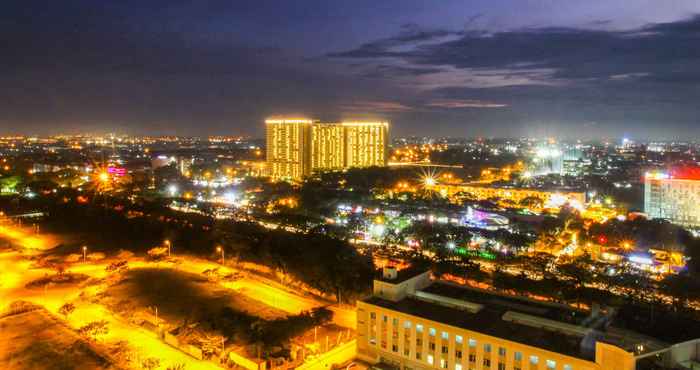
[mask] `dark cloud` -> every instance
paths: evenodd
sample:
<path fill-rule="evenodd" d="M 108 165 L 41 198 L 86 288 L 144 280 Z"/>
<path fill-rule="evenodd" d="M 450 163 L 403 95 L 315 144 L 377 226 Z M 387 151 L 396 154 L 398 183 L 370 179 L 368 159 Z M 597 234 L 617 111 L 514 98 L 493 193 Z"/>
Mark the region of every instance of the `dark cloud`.
<path fill-rule="evenodd" d="M 362 77 L 371 78 L 385 78 L 408 77 L 412 77 L 431 74 L 441 72 L 440 68 L 409 67 L 394 65 L 385 65 L 381 65 L 373 66 L 370 70 L 364 73 Z"/>
<path fill-rule="evenodd" d="M 677 19 L 680 10 L 700 8 L 688 1 L 677 11 L 646 3 L 618 14 L 597 8 L 590 16 L 571 14 L 561 2 L 539 11 L 518 0 L 504 0 L 501 4 L 476 0 L 466 8 L 461 0 L 446 0 L 428 4 L 421 0 L 377 1 L 310 0 L 302 2 L 266 0 L 190 0 L 56 1 L 23 0 L 6 2 L 0 15 L 0 130 L 11 132 L 43 133 L 70 130 L 197 134 L 224 133 L 261 133 L 264 116 L 292 113 L 327 119 L 365 116 L 393 120 L 392 128 L 396 134 L 513 135 L 530 133 L 532 126 L 565 134 L 578 131 L 578 125 L 595 122 L 594 134 L 640 129 L 649 134 L 697 134 L 700 93 L 700 17 L 622 28 L 633 19 Z M 522 28 L 522 24 L 542 24 L 542 19 L 552 20 L 546 26 Z M 583 13 L 587 8 L 584 2 L 569 2 Z M 630 0 L 618 0 L 617 5 L 628 5 Z"/>
<path fill-rule="evenodd" d="M 446 108 L 450 109 L 473 108 L 503 108 L 508 107 L 508 104 L 494 102 L 488 101 L 477 100 L 459 99 L 437 99 L 427 103 L 427 106 L 432 107 Z"/>
<path fill-rule="evenodd" d="M 398 36 L 365 44 L 356 49 L 328 55 L 332 57 L 369 59 L 374 58 L 394 58 L 420 66 L 450 66 L 460 69 L 499 69 L 511 72 L 545 68 L 555 70 L 551 78 L 571 79 L 606 78 L 615 75 L 638 73 L 647 73 L 651 77 L 657 77 L 665 74 L 673 76 L 679 73 L 688 73 L 688 77 L 695 77 L 694 70 L 700 58 L 700 15 L 678 22 L 654 24 L 639 29 L 623 31 L 613 31 L 569 28 L 529 28 L 493 33 L 484 31 L 454 32 L 446 31 L 414 32 L 422 41 L 449 35 L 459 35 L 457 39 L 434 44 L 419 45 L 403 51 L 396 49 L 403 45 L 412 46 L 415 38 Z"/>

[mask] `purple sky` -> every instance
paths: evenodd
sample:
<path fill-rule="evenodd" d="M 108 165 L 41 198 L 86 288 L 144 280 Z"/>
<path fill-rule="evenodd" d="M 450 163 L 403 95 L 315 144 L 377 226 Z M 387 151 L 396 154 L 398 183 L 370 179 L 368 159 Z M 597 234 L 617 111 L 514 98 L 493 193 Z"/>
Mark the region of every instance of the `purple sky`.
<path fill-rule="evenodd" d="M 320 119 L 379 118 L 391 120 L 394 135 L 514 136 L 547 135 L 566 137 L 619 136 L 697 139 L 700 113 L 700 18 L 700 1 L 610 1 L 521 0 L 499 1 L 342 1 L 338 0 L 300 1 L 177 1 L 9 1 L 0 13 L 0 32 L 6 36 L 0 43 L 0 130 L 6 133 L 108 132 L 199 135 L 216 134 L 262 134 L 262 121 L 268 115 L 301 114 Z"/>

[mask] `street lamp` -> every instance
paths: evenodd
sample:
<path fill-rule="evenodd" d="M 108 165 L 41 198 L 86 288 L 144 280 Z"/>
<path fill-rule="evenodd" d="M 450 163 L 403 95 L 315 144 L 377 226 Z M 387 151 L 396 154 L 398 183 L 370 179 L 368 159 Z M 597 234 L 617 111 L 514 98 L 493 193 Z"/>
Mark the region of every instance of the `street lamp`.
<path fill-rule="evenodd" d="M 86 256 L 87 246 L 82 246 L 83 256 L 83 262 L 86 262 Z"/>
<path fill-rule="evenodd" d="M 224 248 L 220 246 L 217 246 L 216 250 L 221 253 L 222 261 L 222 265 L 225 265 L 225 255 Z"/>
<path fill-rule="evenodd" d="M 172 256 L 171 255 L 171 243 L 167 238 L 165 241 L 164 239 L 164 243 L 167 247 L 168 251 L 168 257 Z"/>

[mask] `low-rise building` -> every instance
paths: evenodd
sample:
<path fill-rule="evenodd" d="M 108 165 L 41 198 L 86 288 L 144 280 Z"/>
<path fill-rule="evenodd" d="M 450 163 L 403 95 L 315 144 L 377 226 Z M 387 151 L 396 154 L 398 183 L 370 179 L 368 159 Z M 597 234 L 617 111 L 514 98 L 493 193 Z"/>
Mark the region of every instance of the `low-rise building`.
<path fill-rule="evenodd" d="M 646 368 L 637 365 L 646 362 L 677 368 L 697 362 L 698 340 L 672 346 L 653 338 L 616 328 L 609 329 L 611 311 L 597 310 L 590 312 L 573 310 L 565 306 L 494 294 L 439 282 L 432 282 L 429 273 L 385 270 L 384 275 L 375 280 L 373 296 L 357 303 L 358 357 L 380 367 L 407 370 L 445 369 L 452 370 L 632 370 Z"/>

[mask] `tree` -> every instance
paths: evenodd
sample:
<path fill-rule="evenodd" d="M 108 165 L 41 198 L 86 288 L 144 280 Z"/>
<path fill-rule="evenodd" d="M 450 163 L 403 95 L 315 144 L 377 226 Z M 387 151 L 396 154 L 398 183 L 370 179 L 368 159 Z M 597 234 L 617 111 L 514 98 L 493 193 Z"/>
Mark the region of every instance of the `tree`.
<path fill-rule="evenodd" d="M 101 320 L 99 321 L 93 321 L 78 329 L 78 332 L 80 335 L 87 336 L 94 340 L 97 340 L 98 336 L 105 335 L 109 332 L 108 323 L 106 320 Z"/>
<path fill-rule="evenodd" d="M 160 366 L 160 362 L 159 358 L 151 357 L 144 360 L 143 360 L 141 365 L 143 369 L 149 370 L 153 370 L 158 368 Z"/>
<path fill-rule="evenodd" d="M 75 309 L 76 308 L 74 304 L 70 303 L 65 303 L 59 308 L 58 312 L 62 315 L 67 318 L 67 316 L 71 314 Z"/>
<path fill-rule="evenodd" d="M 681 274 L 673 275 L 669 275 L 660 282 L 659 287 L 661 292 L 670 296 L 673 300 L 674 306 L 679 309 L 686 308 L 691 300 L 696 299 L 700 296 L 700 283 L 685 272 Z"/>
<path fill-rule="evenodd" d="M 535 272 L 543 279 L 547 279 L 552 277 L 552 273 L 551 271 L 555 258 L 552 254 L 544 252 L 538 252 L 530 256 L 526 257 L 522 257 L 520 264 L 523 269 Z"/>
<path fill-rule="evenodd" d="M 594 262 L 588 254 L 583 255 L 572 259 L 569 262 L 561 264 L 557 267 L 557 271 L 566 278 L 573 282 L 576 298 L 576 302 L 580 304 L 581 295 L 586 285 L 590 283 L 593 279 L 594 275 L 590 267 L 594 265 Z"/>

